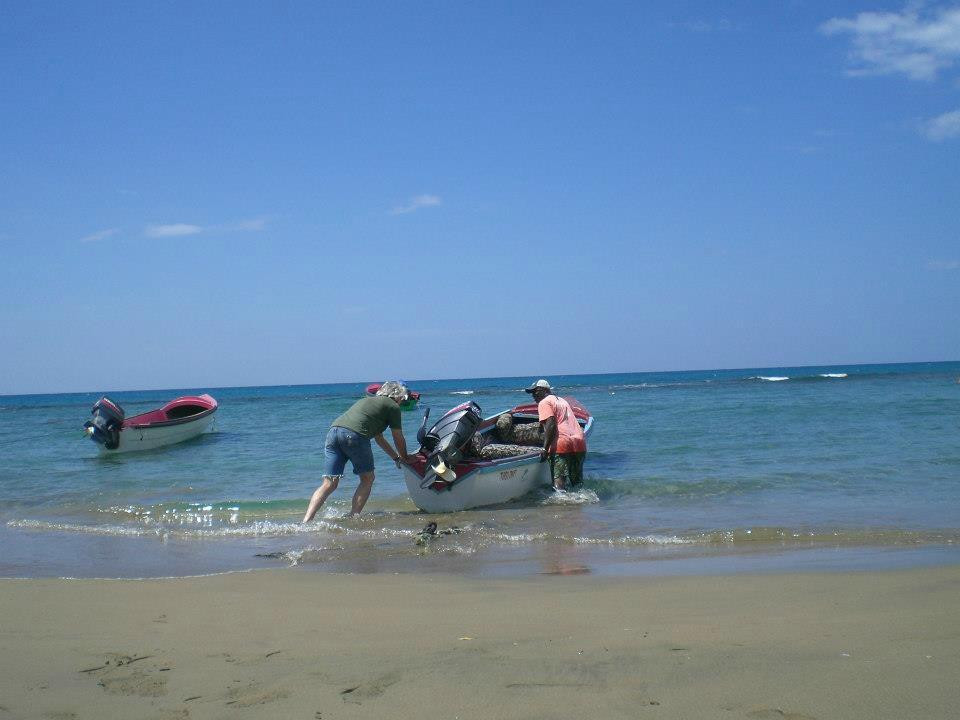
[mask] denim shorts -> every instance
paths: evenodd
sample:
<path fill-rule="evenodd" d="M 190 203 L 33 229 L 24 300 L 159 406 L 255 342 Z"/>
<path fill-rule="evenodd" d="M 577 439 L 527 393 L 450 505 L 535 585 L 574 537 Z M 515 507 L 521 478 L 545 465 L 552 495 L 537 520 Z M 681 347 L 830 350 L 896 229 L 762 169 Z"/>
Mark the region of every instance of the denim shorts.
<path fill-rule="evenodd" d="M 352 462 L 354 474 L 358 475 L 374 471 L 374 462 L 370 439 L 350 429 L 338 426 L 332 426 L 326 437 L 324 452 L 325 457 L 323 475 L 333 477 L 342 475 L 348 458 Z"/>

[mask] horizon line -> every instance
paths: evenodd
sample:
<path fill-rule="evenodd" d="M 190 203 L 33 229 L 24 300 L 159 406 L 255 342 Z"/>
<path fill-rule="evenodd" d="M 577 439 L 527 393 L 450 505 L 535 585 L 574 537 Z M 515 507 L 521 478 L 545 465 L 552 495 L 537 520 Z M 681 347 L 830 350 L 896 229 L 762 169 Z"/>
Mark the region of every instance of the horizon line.
<path fill-rule="evenodd" d="M 960 358 L 951 360 L 927 360 L 841 363 L 843 362 L 790 365 L 764 366 L 745 366 L 664 370 L 635 370 L 592 373 L 546 373 L 539 376 L 568 377 L 649 374 L 690 373 L 721 371 L 776 370 L 792 368 L 817 368 L 869 366 L 884 366 L 922 364 L 943 364 L 960 363 Z M 378 380 L 358 380 L 352 381 L 264 384 L 207 386 L 206 385 L 169 387 L 113 389 L 112 392 L 154 392 L 190 390 L 194 389 L 219 390 L 254 388 L 309 387 L 327 385 L 360 385 Z M 432 378 L 416 378 L 406 382 L 409 387 L 418 382 L 434 382 L 505 379 L 533 377 L 533 374 L 514 375 Z M 38 397 L 58 395 L 81 395 L 98 393 L 102 390 L 70 390 L 54 392 L 0 393 L 0 398 L 19 397 Z"/>

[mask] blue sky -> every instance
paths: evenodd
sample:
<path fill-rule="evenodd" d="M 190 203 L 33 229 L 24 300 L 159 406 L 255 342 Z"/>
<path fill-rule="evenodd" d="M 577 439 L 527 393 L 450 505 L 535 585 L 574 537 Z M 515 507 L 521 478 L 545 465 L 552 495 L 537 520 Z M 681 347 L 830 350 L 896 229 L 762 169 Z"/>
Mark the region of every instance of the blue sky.
<path fill-rule="evenodd" d="M 958 359 L 960 347 L 960 3 L 873 2 L 461 3 L 94 3 L 6 2 L 0 27 L 0 394 L 483 376 Z"/>

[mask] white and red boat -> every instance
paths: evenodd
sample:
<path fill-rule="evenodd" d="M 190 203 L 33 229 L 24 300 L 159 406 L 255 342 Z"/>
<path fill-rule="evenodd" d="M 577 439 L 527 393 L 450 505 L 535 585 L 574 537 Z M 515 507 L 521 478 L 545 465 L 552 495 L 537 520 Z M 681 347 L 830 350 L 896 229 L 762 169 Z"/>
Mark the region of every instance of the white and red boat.
<path fill-rule="evenodd" d="M 484 445 L 484 435 L 496 441 L 497 421 L 503 414 L 510 414 L 513 426 L 528 426 L 538 423 L 537 404 L 524 404 L 481 420 L 481 410 L 476 403 L 466 402 L 450 410 L 427 432 L 426 425 L 429 411 L 418 434 L 421 446 L 415 460 L 401 465 L 410 497 L 417 507 L 427 512 L 450 512 L 503 503 L 522 497 L 537 488 L 551 486 L 550 463 L 540 461 L 540 445 L 507 446 L 513 454 L 493 459 L 466 456 L 468 445 Z M 586 437 L 592 429 L 593 418 L 587 409 L 572 397 L 566 397 Z M 471 442 L 476 434 L 481 436 L 481 443 Z"/>
<path fill-rule="evenodd" d="M 126 452 L 153 449 L 181 442 L 195 437 L 206 431 L 212 423 L 218 406 L 217 401 L 207 393 L 197 396 L 186 396 L 177 398 L 154 410 L 127 418 L 122 408 L 115 402 L 106 397 L 101 398 L 92 408 L 92 419 L 84 424 L 86 434 L 106 452 Z"/>

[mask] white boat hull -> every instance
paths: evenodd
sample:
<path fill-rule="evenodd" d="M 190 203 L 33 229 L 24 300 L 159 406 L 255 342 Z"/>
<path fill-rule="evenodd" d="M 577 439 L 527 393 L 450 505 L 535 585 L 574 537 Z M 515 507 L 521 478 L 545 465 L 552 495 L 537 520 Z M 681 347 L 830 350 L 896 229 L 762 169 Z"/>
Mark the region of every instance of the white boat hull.
<path fill-rule="evenodd" d="M 109 454 L 150 450 L 182 442 L 198 436 L 208 430 L 214 420 L 214 414 L 210 413 L 193 421 L 165 426 L 144 427 L 140 428 L 134 427 L 124 428 L 119 435 L 119 444 L 117 448 L 112 450 L 100 445 L 101 452 Z"/>
<path fill-rule="evenodd" d="M 539 453 L 496 462 L 473 470 L 445 489 L 435 490 L 428 483 L 409 467 L 403 466 L 404 478 L 411 498 L 416 506 L 424 511 L 432 513 L 453 512 L 478 507 L 501 504 L 524 496 L 539 487 L 545 487 L 551 484 L 549 462 L 539 462 Z"/>
<path fill-rule="evenodd" d="M 470 460 L 456 466 L 457 476 L 453 482 L 439 482 L 434 470 L 423 460 L 425 456 L 421 448 L 419 463 L 402 465 L 404 479 L 411 499 L 419 509 L 432 513 L 453 512 L 506 503 L 520 498 L 541 487 L 546 488 L 552 485 L 550 461 L 540 462 L 540 447 L 529 446 L 530 452 L 522 455 L 489 460 Z M 585 408 L 573 398 L 567 398 L 575 410 L 585 438 L 590 435 L 593 425 L 593 418 Z M 536 404 L 518 406 L 508 411 L 514 418 L 528 423 L 537 421 Z M 477 432 L 491 432 L 501 412 L 484 420 Z"/>

